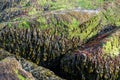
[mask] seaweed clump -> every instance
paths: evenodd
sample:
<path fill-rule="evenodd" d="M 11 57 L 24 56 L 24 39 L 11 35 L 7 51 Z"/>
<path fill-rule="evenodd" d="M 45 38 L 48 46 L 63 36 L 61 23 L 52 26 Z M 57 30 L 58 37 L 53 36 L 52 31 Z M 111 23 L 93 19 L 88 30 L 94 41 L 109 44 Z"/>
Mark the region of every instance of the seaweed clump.
<path fill-rule="evenodd" d="M 57 67 L 60 63 L 60 60 L 69 49 L 76 48 L 82 44 L 87 36 L 82 39 L 80 37 L 84 35 L 85 32 L 79 34 L 81 35 L 71 36 L 71 34 L 76 30 L 78 30 L 80 31 L 82 28 L 78 26 L 80 24 L 75 19 L 73 20 L 74 22 L 69 24 L 69 25 L 66 25 L 67 24 L 62 22 L 58 23 L 57 24 L 57 20 L 59 17 L 56 18 L 55 15 L 52 19 L 52 22 L 51 22 L 48 24 L 49 21 L 45 20 L 47 19 L 44 20 L 44 16 L 42 17 L 38 17 L 38 19 L 32 19 L 29 21 L 24 20 L 20 22 L 16 23 L 11 23 L 2 28 L 0 32 L 0 47 L 16 55 L 16 56 L 20 56 L 33 62 L 43 66 L 46 67 L 56 69 L 56 65 Z M 87 22 L 91 24 L 83 25 L 82 24 L 79 26 L 85 27 L 86 33 L 86 35 L 88 35 L 92 29 L 95 29 L 99 24 L 99 17 L 95 16 L 92 20 L 96 19 L 96 23 L 90 20 L 90 21 Z M 92 23 L 95 23 L 94 27 L 92 28 Z M 91 27 L 87 30 L 88 27 L 85 26 L 91 25 L 89 26 Z M 100 29 L 97 29 L 95 35 L 99 30 Z M 39 22 L 39 18 L 40 20 L 42 19 L 43 21 Z M 68 30 L 71 30 L 72 28 L 72 33 Z M 73 31 L 72 27 L 76 29 L 74 29 Z M 49 19 L 47 20 L 51 20 L 51 19 Z M 77 29 L 76 28 L 76 27 L 79 28 Z M 68 26 L 71 25 L 73 26 Z"/>
<path fill-rule="evenodd" d="M 116 29 L 118 30 L 114 30 L 111 34 L 110 32 L 109 35 L 104 38 L 102 36 L 106 35 L 105 34 L 99 35 L 99 40 L 97 44 L 93 42 L 87 43 L 87 47 L 84 46 L 84 49 L 81 49 L 79 48 L 73 51 L 68 51 L 65 56 L 61 60 L 61 67 L 64 73 L 65 71 L 66 75 L 71 75 L 71 77 L 68 77 L 68 79 L 73 80 L 91 80 L 118 80 L 120 79 L 119 75 L 120 71 L 119 69 L 120 65 L 120 60 L 119 49 L 120 45 L 119 47 L 120 34 L 119 33 L 120 29 Z M 88 46 L 91 45 L 92 43 L 92 46 Z"/>

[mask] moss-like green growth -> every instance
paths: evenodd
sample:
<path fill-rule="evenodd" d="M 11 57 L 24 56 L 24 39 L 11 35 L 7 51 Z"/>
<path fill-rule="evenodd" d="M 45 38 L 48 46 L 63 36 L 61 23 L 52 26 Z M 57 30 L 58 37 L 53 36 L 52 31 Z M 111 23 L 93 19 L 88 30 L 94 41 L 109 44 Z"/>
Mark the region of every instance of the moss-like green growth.
<path fill-rule="evenodd" d="M 30 25 L 28 21 L 23 21 L 18 24 L 18 28 L 30 28 Z"/>
<path fill-rule="evenodd" d="M 106 43 L 103 44 L 103 48 L 105 56 L 106 55 L 108 55 L 113 57 L 114 56 L 118 56 L 120 52 L 120 43 L 119 39 L 120 41 L 120 36 L 118 30 L 115 34 L 114 32 L 114 35 L 110 36 L 110 38 L 105 39 L 107 40 Z"/>
<path fill-rule="evenodd" d="M 118 75 L 118 65 L 119 61 L 115 64 L 115 65 L 110 62 L 114 62 L 113 59 L 119 59 L 115 58 L 118 56 L 120 49 L 119 37 L 117 36 L 111 36 L 108 41 L 104 41 L 104 43 L 101 42 L 103 41 L 98 41 L 98 44 L 94 43 L 94 42 L 90 44 L 95 44 L 91 46 L 90 45 L 86 43 L 92 40 L 101 40 L 101 38 L 100 38 L 106 32 L 109 32 L 109 28 L 108 31 L 103 31 L 104 33 L 101 34 L 100 31 L 105 29 L 106 25 L 115 25 L 119 26 L 120 24 L 120 18 L 118 14 L 117 13 L 117 7 L 113 8 L 109 8 L 108 10 L 101 12 L 104 14 L 93 14 L 92 18 L 89 17 L 89 13 L 76 11 L 76 9 L 72 11 L 66 10 L 68 11 L 53 11 L 55 10 L 69 9 L 81 6 L 82 7 L 91 9 L 95 9 L 98 7 L 92 7 L 92 5 L 91 1 L 86 1 L 80 0 L 78 1 L 74 0 L 71 4 L 70 0 L 60 1 L 62 0 L 35 0 L 35 2 L 29 0 L 25 1 L 21 0 L 22 2 L 18 3 L 21 5 L 20 12 L 21 10 L 20 16 L 12 17 L 9 18 L 11 19 L 9 22 L 7 26 L 1 29 L 0 34 L 0 47 L 1 47 L 17 56 L 20 56 L 33 62 L 39 65 L 41 65 L 51 69 L 55 68 L 60 67 L 60 63 L 64 72 L 71 74 L 74 78 L 90 80 L 104 79 L 105 80 L 109 79 L 114 80 L 112 79 L 117 79 Z M 8 21 L 9 16 L 5 16 L 2 20 Z M 103 0 L 95 0 L 101 3 L 100 5 L 104 4 Z M 23 79 L 25 78 L 20 75 L 19 74 L 19 78 L 25 80 Z M 7 9 L 6 8 L 6 12 L 11 10 Z M 110 57 L 114 55 L 117 55 L 114 57 Z M 94 4 L 98 6 L 100 6 L 98 4 Z M 80 46 L 80 50 L 78 49 Z M 49 72 L 47 75 L 49 76 Z M 76 5 L 74 4 L 77 3 Z M 115 18 L 117 17 L 118 19 Z M 100 34 L 101 36 L 98 35 Z M 93 39 L 96 38 L 98 39 Z M 103 51 L 104 53 L 101 52 Z M 61 59 L 61 64 L 60 62 Z"/>
<path fill-rule="evenodd" d="M 111 6 L 108 6 L 108 8 L 106 10 L 102 11 L 104 18 L 105 21 L 104 22 L 108 24 L 119 26 L 120 26 L 120 14 L 119 16 L 120 10 L 119 11 L 120 6 L 119 1 L 113 1 L 112 3 L 111 1 Z"/>
<path fill-rule="evenodd" d="M 34 15 L 38 13 L 36 10 L 36 8 L 32 7 L 34 8 L 30 8 L 32 9 L 28 12 L 28 15 Z"/>
<path fill-rule="evenodd" d="M 17 69 L 15 72 L 20 80 L 30 80 L 28 79 L 27 79 L 23 76 L 20 74 L 19 73 Z"/>
<path fill-rule="evenodd" d="M 73 78 L 78 80 L 78 79 L 96 80 L 100 80 L 105 79 L 103 80 L 112 79 L 119 80 L 119 75 L 120 69 L 119 71 L 120 49 L 120 45 L 119 41 L 120 35 L 120 29 L 117 27 L 113 27 L 112 29 L 110 25 L 108 28 L 109 29 L 104 29 L 104 34 L 103 32 L 97 35 L 99 36 L 95 37 L 95 40 L 91 41 L 82 46 L 85 46 L 82 48 L 78 48 L 73 50 L 69 50 L 61 60 L 61 67 L 66 74 L 69 75 L 70 73 L 71 77 L 69 78 L 68 76 L 68 79 L 73 79 Z"/>

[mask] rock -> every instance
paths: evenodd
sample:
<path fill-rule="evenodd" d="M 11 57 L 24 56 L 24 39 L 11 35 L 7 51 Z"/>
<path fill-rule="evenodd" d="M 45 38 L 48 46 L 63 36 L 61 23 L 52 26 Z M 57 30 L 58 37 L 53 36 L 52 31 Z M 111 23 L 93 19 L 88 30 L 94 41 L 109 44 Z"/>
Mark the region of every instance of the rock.
<path fill-rule="evenodd" d="M 41 66 L 39 66 L 34 63 L 19 57 L 17 57 L 17 60 L 14 58 L 15 56 L 6 51 L 2 49 L 0 49 L 0 62 L 1 60 L 4 61 L 4 60 L 8 62 L 8 63 L 4 63 L 7 65 L 11 65 L 11 64 L 14 60 L 15 65 L 17 65 L 19 66 L 14 68 L 12 64 L 12 66 L 14 69 L 18 69 L 20 65 L 20 71 L 22 69 L 23 71 L 23 69 L 28 72 L 32 74 L 35 79 L 36 80 L 66 80 L 59 77 L 52 71 L 48 69 Z M 13 61 L 9 64 L 8 64 L 10 60 Z M 9 69 L 12 71 L 12 70 L 11 66 Z M 23 73 L 26 74 L 28 73 Z M 8 57 L 10 58 L 7 58 Z M 9 74 L 8 75 L 9 77 Z"/>
<path fill-rule="evenodd" d="M 7 79 L 12 80 L 27 80 L 27 79 L 31 80 L 35 80 L 31 73 L 27 72 L 26 71 L 22 69 L 22 67 L 19 63 L 15 58 L 11 58 L 10 57 L 6 58 L 1 61 L 0 62 L 0 80 L 9 80 Z"/>
<path fill-rule="evenodd" d="M 29 72 L 32 73 L 32 74 L 36 80 L 66 80 L 59 77 L 52 71 L 48 69 L 41 66 L 39 66 L 32 62 L 26 60 L 22 58 L 19 58 L 19 62 L 20 62 L 23 68 L 24 69 Z"/>
<path fill-rule="evenodd" d="M 24 21 L 20 23 L 15 26 L 10 27 L 6 26 L 3 30 L 1 28 L 0 35 L 0 47 L 1 47 L 10 52 L 20 56 L 24 58 L 32 61 L 39 65 L 43 66 L 50 69 L 56 68 L 59 65 L 61 57 L 70 49 L 75 48 L 78 46 L 82 46 L 80 45 L 86 42 L 85 41 L 92 37 L 94 35 L 98 33 L 101 27 L 100 25 L 99 28 L 96 29 L 100 22 L 99 22 L 100 20 L 98 16 L 97 17 L 93 17 L 91 20 L 84 24 L 78 25 L 80 24 L 75 21 L 77 28 L 75 27 L 76 32 L 70 27 L 69 26 L 73 24 L 65 25 L 64 23 L 60 23 L 61 25 L 61 27 L 56 27 L 55 25 L 60 25 L 56 21 L 48 19 L 48 20 L 53 21 L 51 22 L 50 23 L 54 25 L 48 28 L 44 29 L 41 28 L 45 25 L 47 26 L 47 28 L 49 24 L 44 24 L 43 22 L 43 26 L 40 27 L 36 26 L 42 24 L 40 23 L 39 23 L 35 17 L 34 21 L 36 21 L 32 23 L 29 21 Z M 63 15 L 59 15 L 58 13 L 58 17 L 54 17 L 53 19 L 57 19 L 62 16 L 63 19 L 65 19 Z M 67 20 L 67 17 L 68 19 L 70 15 L 68 16 L 66 15 L 70 13 L 70 12 L 65 14 Z M 72 16 L 70 17 L 74 18 L 74 16 Z M 95 29 L 97 31 L 92 31 Z M 52 22 L 55 22 L 55 24 L 53 23 Z M 84 29 L 85 31 L 82 30 Z M 76 34 L 73 33 L 75 32 Z M 52 13 L 51 15 L 53 15 Z M 46 19 L 45 21 L 47 21 Z M 91 32 L 91 36 L 90 34 Z M 84 38 L 83 36 L 84 34 Z"/>
<path fill-rule="evenodd" d="M 59 68 L 63 70 L 63 75 L 66 74 L 68 79 L 84 79 L 82 80 L 87 79 L 87 80 L 92 79 L 96 80 L 97 79 L 116 79 L 118 74 L 117 70 L 117 66 L 113 65 L 111 67 L 107 68 L 106 69 L 106 64 L 110 65 L 110 64 L 113 60 L 113 64 L 114 63 L 113 59 L 117 59 L 119 58 L 114 58 L 110 59 L 111 57 L 106 59 L 100 60 L 104 57 L 99 53 L 105 52 L 105 54 L 109 55 L 108 53 L 112 52 L 118 55 L 119 53 L 119 44 L 117 44 L 119 41 L 119 37 L 115 37 L 115 39 L 111 38 L 113 40 L 107 41 L 109 38 L 104 39 L 106 37 L 110 34 L 105 31 L 110 31 L 111 35 L 112 34 L 111 30 L 112 30 L 117 27 L 111 27 L 105 28 L 106 22 L 109 20 L 102 20 L 107 17 L 106 16 L 104 17 L 100 15 L 98 10 L 87 10 L 75 9 L 61 10 L 59 11 L 55 10 L 54 5 L 56 6 L 59 1 L 55 0 L 39 1 L 41 0 L 24 0 L 26 1 L 18 0 L 1 0 L 0 3 L 0 47 L 10 52 L 11 54 L 3 50 L 0 50 L 1 54 L 0 56 L 0 60 L 8 56 L 14 57 L 13 55 L 18 58 L 24 70 L 31 72 L 35 78 L 39 80 L 42 79 L 61 79 L 52 72 L 51 70 L 60 72 Z M 30 61 L 25 61 L 20 59 L 19 57 L 23 58 Z M 115 74 L 111 75 L 112 71 L 116 69 Z M 111 72 L 110 73 L 106 70 L 110 69 L 112 68 Z M 104 68 L 106 72 L 103 72 L 103 68 Z M 112 20 L 113 23 L 117 20 Z M 119 18 L 117 24 L 119 25 Z M 60 8 L 62 8 L 62 5 L 60 5 Z M 102 40 L 103 37 L 104 40 Z M 106 47 L 109 46 L 111 47 Z M 107 61 L 109 62 L 104 62 Z M 50 69 L 45 69 L 48 68 Z"/>
<path fill-rule="evenodd" d="M 13 57 L 15 56 L 11 54 L 5 50 L 1 48 L 0 49 L 0 61 L 5 58 L 8 57 Z"/>
<path fill-rule="evenodd" d="M 32 70 L 31 72 L 34 76 L 36 79 L 37 80 L 66 80 L 64 79 L 63 79 L 55 75 L 54 72 L 53 72 L 48 69 L 44 68 L 40 66 L 38 67 L 37 68 Z"/>
<path fill-rule="evenodd" d="M 61 59 L 61 67 L 66 75 L 70 75 L 67 78 L 71 80 L 103 80 L 101 79 L 108 80 L 118 80 L 120 79 L 119 75 L 120 69 L 119 70 L 120 64 L 120 40 L 120 28 L 113 29 L 112 30 L 110 26 L 108 30 L 107 29 L 106 33 L 102 34 L 98 34 L 100 35 L 94 39 L 96 40 L 92 40 L 89 44 L 89 42 L 81 49 L 79 48 L 75 50 L 71 50 L 67 52 L 65 56 Z M 109 30 L 111 29 L 111 31 Z M 110 34 L 109 32 L 110 31 Z M 69 77 L 70 76 L 72 77 Z"/>

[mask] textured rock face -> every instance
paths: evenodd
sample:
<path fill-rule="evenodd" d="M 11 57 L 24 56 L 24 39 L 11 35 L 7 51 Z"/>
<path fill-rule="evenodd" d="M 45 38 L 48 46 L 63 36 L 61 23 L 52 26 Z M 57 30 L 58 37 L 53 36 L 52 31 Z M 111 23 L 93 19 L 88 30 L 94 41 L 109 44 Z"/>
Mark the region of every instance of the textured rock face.
<path fill-rule="evenodd" d="M 60 0 L 0 0 L 0 47 L 6 50 L 0 49 L 0 60 L 1 60 L 9 56 L 16 57 L 19 61 L 24 69 L 32 74 L 36 80 L 64 80 L 53 73 L 51 70 L 56 71 L 54 72 L 61 76 L 65 75 L 68 80 L 104 80 L 114 80 L 119 79 L 119 73 L 120 73 L 119 69 L 120 59 L 119 61 L 120 44 L 119 39 L 120 41 L 120 30 L 115 26 L 108 26 L 106 22 L 101 18 L 107 18 L 107 22 L 109 20 L 107 16 L 103 17 L 96 12 L 87 10 L 81 10 L 77 9 L 65 10 L 56 11 L 56 10 L 49 11 L 54 5 L 55 4 L 50 1 L 56 2 Z M 0 77 L 4 80 L 4 79 L 9 77 L 12 79 L 14 78 L 17 79 L 21 78 L 24 79 L 30 76 L 23 70 L 21 72 L 21 68 L 18 69 L 18 67 L 13 69 L 11 66 L 7 66 L 8 70 L 9 74 L 5 73 L 5 77 L 2 72 L 2 67 L 0 70 L 1 70 Z M 2 62 L 5 60 L 3 60 L 0 64 L 1 67 L 8 65 L 14 65 L 14 64 Z M 10 59 L 10 60 L 15 62 L 15 59 Z M 12 53 L 10 54 L 4 50 L 10 51 L 8 52 Z M 15 70 L 14 69 L 18 71 L 13 72 L 11 72 Z M 26 75 L 27 76 L 23 76 L 23 74 L 26 74 Z M 47 1 L 51 3 L 49 5 Z M 22 57 L 22 59 L 20 58 L 18 57 Z M 8 58 L 8 62 L 10 62 Z M 15 75 L 11 74 L 14 73 Z M 18 64 L 18 62 L 15 63 Z M 3 77 L 1 77 L 2 74 Z M 111 19 L 111 14 L 110 17 Z M 119 21 L 118 24 L 119 26 Z M 28 61 L 25 60 L 30 60 Z M 40 66 L 45 66 L 43 67 Z M 48 69 L 45 68 L 50 68 Z"/>
<path fill-rule="evenodd" d="M 57 76 L 51 71 L 48 69 L 41 67 L 37 67 L 37 68 L 32 70 L 31 72 L 34 76 L 36 79 L 37 80 L 66 80 L 64 79 L 63 79 Z"/>
<path fill-rule="evenodd" d="M 119 80 L 119 75 L 120 69 L 119 71 L 120 63 L 120 57 L 119 52 L 120 44 L 119 39 L 120 41 L 120 29 L 115 29 L 117 30 L 111 29 L 113 30 L 111 34 L 110 32 L 108 36 L 106 36 L 107 32 L 97 37 L 100 39 L 95 38 L 96 40 L 87 44 L 85 45 L 88 46 L 83 49 L 77 49 L 73 51 L 68 51 L 63 59 L 61 59 L 61 67 L 65 73 L 71 75 L 71 80 L 73 79 L 77 80 L 81 79 L 93 80 L 103 80 L 101 79 L 108 80 L 106 79 L 111 80 Z M 107 37 L 102 37 L 105 36 Z M 96 41 L 97 39 L 97 43 Z"/>
<path fill-rule="evenodd" d="M 15 56 L 11 54 L 5 50 L 1 48 L 0 49 L 0 60 L 2 60 L 7 57 L 12 57 Z"/>
<path fill-rule="evenodd" d="M 37 14 L 40 16 L 36 16 L 37 4 L 37 0 L 34 1 L 30 0 L 24 2 L 21 0 L 20 1 L 16 2 L 18 5 L 12 6 L 7 9 L 4 9 L 2 13 L 1 11 L 1 19 L 0 19 L 5 25 L 8 24 L 4 28 L 2 24 L 2 29 L 0 24 L 0 47 L 1 47 L 10 52 L 25 58 L 34 62 L 40 65 L 51 68 L 57 67 L 60 62 L 60 59 L 65 52 L 66 51 L 79 45 L 80 46 L 83 40 L 82 41 L 78 38 L 68 39 L 68 36 L 72 34 L 71 32 L 69 35 L 69 26 L 73 21 L 73 19 L 80 21 L 81 21 L 81 23 L 86 21 L 95 15 L 95 13 L 91 13 L 89 14 L 88 12 L 71 10 L 72 11 L 62 11 L 44 12 L 42 11 Z M 22 1 L 26 5 L 30 3 L 30 7 L 22 5 Z M 41 29 L 45 26 L 47 26 L 47 29 Z M 97 22 L 95 25 L 96 27 L 96 24 L 99 24 L 99 18 Z M 14 0 L 12 0 L 10 4 L 12 4 Z M 70 23 L 69 25 L 65 24 L 66 23 Z M 5 0 L 8 2 L 10 1 Z M 77 40 L 76 41 L 76 42 L 73 41 Z"/>
<path fill-rule="evenodd" d="M 0 47 L 1 47 L 10 52 L 25 58 L 34 62 L 40 65 L 50 68 L 55 68 L 60 62 L 61 57 L 70 49 L 75 48 L 78 46 L 80 46 L 92 36 L 98 33 L 101 27 L 100 25 L 98 29 L 97 27 L 99 23 L 99 17 L 96 17 L 89 21 L 88 20 L 88 24 L 84 25 L 85 24 L 81 24 L 77 29 L 75 27 L 76 32 L 78 32 L 75 37 L 70 35 L 74 34 L 74 30 L 71 30 L 72 25 L 70 28 L 69 25 L 63 26 L 61 24 L 61 27 L 57 26 L 48 27 L 47 29 L 43 29 L 41 28 L 45 26 L 41 26 L 39 28 L 36 24 L 32 25 L 32 24 L 28 22 L 24 22 L 20 24 L 18 24 L 18 26 L 13 27 L 9 27 L 7 26 L 2 29 L 1 28 L 0 35 Z M 90 26 L 90 28 L 88 30 L 87 27 L 89 24 Z M 92 21 L 95 21 L 96 19 L 96 22 L 92 24 Z M 24 27 L 22 28 L 18 28 L 22 26 Z M 91 31 L 95 29 L 97 30 L 95 31 Z M 54 24 L 57 25 L 57 23 Z M 82 31 L 85 30 L 85 32 Z M 84 37 L 81 36 L 85 35 L 84 36 Z M 29 28 L 24 28 L 27 27 Z M 90 36 L 88 35 L 91 34 Z"/>
<path fill-rule="evenodd" d="M 1 61 L 0 62 L 0 80 L 28 80 L 26 79 L 31 80 L 35 80 L 32 75 L 33 74 L 29 73 L 22 69 L 22 67 L 15 58 L 6 58 Z"/>
<path fill-rule="evenodd" d="M 32 62 L 26 60 L 22 58 L 20 58 L 19 61 L 21 64 L 23 68 L 24 69 L 32 74 L 36 80 L 66 80 L 59 77 L 57 75 L 56 76 L 54 72 L 48 69 L 41 66 L 39 66 Z"/>
<path fill-rule="evenodd" d="M 16 80 L 20 80 L 17 78 L 19 77 L 15 75 L 18 74 L 14 72 L 16 71 L 20 71 L 20 73 L 22 72 L 22 74 L 19 75 L 23 75 L 21 77 L 26 79 L 23 80 L 25 80 L 28 78 L 24 78 L 27 77 L 31 79 L 28 79 L 29 80 L 33 80 L 35 79 L 32 79 L 34 77 L 36 79 L 34 80 L 66 80 L 59 77 L 56 75 L 55 74 L 55 73 L 50 70 L 45 68 L 41 66 L 39 66 L 32 62 L 26 60 L 22 58 L 18 57 L 17 60 L 14 58 L 15 56 L 6 51 L 2 49 L 0 49 L 0 57 L 1 63 L 0 61 L 0 66 L 1 70 L 0 68 L 0 76 L 1 74 L 0 80 L 4 80 L 8 79 L 11 80 L 15 79 Z M 6 71 L 5 73 L 1 71 L 3 71 L 3 69 L 4 67 L 4 70 L 6 70 Z M 8 57 L 10 58 L 5 58 Z M 1 67 L 3 67 L 2 69 Z M 31 76 L 33 75 L 33 77 Z M 27 71 L 29 72 L 26 72 Z M 13 73 L 15 74 L 12 74 Z M 4 74 L 6 75 L 3 75 Z"/>

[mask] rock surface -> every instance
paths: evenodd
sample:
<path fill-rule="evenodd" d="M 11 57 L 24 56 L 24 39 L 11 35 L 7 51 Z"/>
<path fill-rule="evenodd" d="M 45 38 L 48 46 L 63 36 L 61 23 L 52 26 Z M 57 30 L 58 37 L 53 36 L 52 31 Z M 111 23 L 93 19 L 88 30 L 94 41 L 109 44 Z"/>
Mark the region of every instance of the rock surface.
<path fill-rule="evenodd" d="M 36 65 L 35 63 L 31 62 L 19 57 L 18 56 L 16 60 L 15 56 L 6 51 L 2 49 L 0 49 L 0 61 L 1 59 L 0 66 L 1 64 L 0 69 L 1 67 L 0 72 L 1 72 L 0 75 L 3 77 L 0 77 L 0 80 L 7 80 L 7 79 L 11 80 L 16 79 L 14 80 L 19 80 L 18 77 L 18 76 L 14 75 L 18 73 L 13 74 L 11 73 L 17 71 L 17 70 L 22 72 L 23 73 L 20 75 L 24 76 L 25 74 L 25 79 L 23 76 L 22 78 L 24 78 L 23 80 L 27 80 L 26 76 L 27 77 L 31 79 L 27 79 L 30 80 L 66 80 L 59 77 L 56 75 L 55 74 L 55 73 L 50 70 L 45 68 L 41 66 Z M 3 71 L 3 67 L 2 69 L 3 66 L 5 71 L 6 71 L 5 73 L 1 71 Z M 5 74 L 7 75 L 4 75 Z"/>
<path fill-rule="evenodd" d="M 86 44 L 85 44 L 83 49 L 77 48 L 79 49 L 68 51 L 66 54 L 61 60 L 61 67 L 66 74 L 71 75 L 71 79 L 69 76 L 69 79 L 80 80 L 78 79 L 96 80 L 103 80 L 101 79 L 108 80 L 106 79 L 111 80 L 118 80 L 120 79 L 119 75 L 120 69 L 119 71 L 120 63 L 120 55 L 119 51 L 120 45 L 119 39 L 120 41 L 120 29 L 118 28 L 116 29 L 111 29 L 111 31 L 107 30 L 107 32 L 101 35 L 100 35 L 90 42 L 89 42 Z M 109 32 L 109 36 L 108 34 Z"/>
<path fill-rule="evenodd" d="M 35 80 L 31 73 L 27 72 L 26 71 L 22 69 L 22 67 L 18 61 L 14 58 L 9 58 L 11 57 L 7 58 L 6 58 L 1 61 L 0 62 L 0 80 Z"/>
<path fill-rule="evenodd" d="M 15 70 L 9 66 L 7 67 L 9 72 L 6 76 L 0 77 L 4 80 L 3 78 L 9 77 L 18 79 L 17 75 L 22 68 L 25 69 L 22 71 L 25 75 L 24 70 L 25 70 L 32 74 L 36 80 L 65 80 L 57 76 L 58 75 L 65 78 L 69 80 L 109 80 L 109 79 L 113 80 L 120 79 L 119 76 L 120 70 L 119 72 L 119 67 L 120 62 L 119 58 L 120 46 L 119 40 L 120 40 L 119 20 L 120 20 L 118 15 L 119 11 L 117 9 L 119 6 L 116 8 L 113 7 L 119 3 L 114 4 L 110 2 L 106 3 L 103 7 L 106 11 L 99 12 L 98 10 L 82 10 L 77 8 L 73 9 L 62 10 L 63 5 L 61 4 L 62 0 L 58 4 L 58 10 L 54 7 L 59 0 L 0 0 L 0 49 L 0 61 L 1 67 L 5 65 L 12 65 L 14 64 L 5 63 L 3 59 L 7 57 L 12 57 L 6 60 L 12 59 L 12 61 L 15 61 L 15 56 L 19 62 L 23 66 L 17 71 L 13 73 L 17 74 L 12 77 L 11 76 L 11 71 Z M 112 13 L 112 16 L 108 14 L 106 15 L 107 9 L 109 10 L 110 7 L 110 13 Z M 115 14 L 116 19 L 112 18 L 113 14 Z M 20 76 L 20 78 L 28 77 L 28 75 L 24 76 L 24 77 Z M 67 7 L 72 4 L 70 2 Z M 112 12 L 111 8 L 114 8 Z M 117 13 L 113 11 L 118 11 Z M 1 74 L 4 75 L 1 71 Z M 18 64 L 18 62 L 15 63 Z"/>
<path fill-rule="evenodd" d="M 21 64 L 23 68 L 24 69 L 29 72 L 32 73 L 32 74 L 36 80 L 66 80 L 59 77 L 52 71 L 48 69 L 41 66 L 39 66 L 32 62 L 26 60 L 22 58 L 20 58 L 19 61 Z"/>

